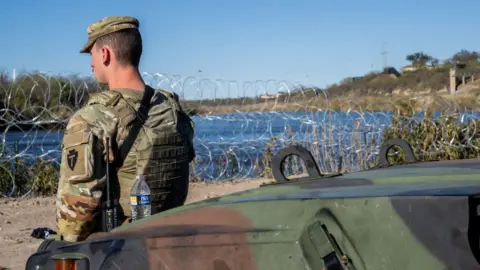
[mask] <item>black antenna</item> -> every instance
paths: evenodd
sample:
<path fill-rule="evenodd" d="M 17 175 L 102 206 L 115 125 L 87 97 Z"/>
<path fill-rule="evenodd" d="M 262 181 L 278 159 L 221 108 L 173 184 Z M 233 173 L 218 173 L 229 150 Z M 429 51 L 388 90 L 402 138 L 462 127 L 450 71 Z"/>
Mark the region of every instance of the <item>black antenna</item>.
<path fill-rule="evenodd" d="M 110 154 L 110 138 L 106 136 L 106 198 L 103 209 L 102 230 L 107 233 L 118 226 L 117 205 L 117 200 L 113 198 L 113 204 L 112 202 L 110 186 L 110 158 L 109 160 Z"/>

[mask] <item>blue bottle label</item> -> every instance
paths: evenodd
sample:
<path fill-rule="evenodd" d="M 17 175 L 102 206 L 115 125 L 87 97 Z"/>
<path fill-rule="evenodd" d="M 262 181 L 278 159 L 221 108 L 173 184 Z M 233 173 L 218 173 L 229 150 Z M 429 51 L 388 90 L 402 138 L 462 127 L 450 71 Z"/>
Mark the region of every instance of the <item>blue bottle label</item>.
<path fill-rule="evenodd" d="M 148 205 L 150 204 L 150 195 L 138 195 L 132 194 L 130 197 L 130 204 L 134 206 L 141 205 L 139 206 Z"/>

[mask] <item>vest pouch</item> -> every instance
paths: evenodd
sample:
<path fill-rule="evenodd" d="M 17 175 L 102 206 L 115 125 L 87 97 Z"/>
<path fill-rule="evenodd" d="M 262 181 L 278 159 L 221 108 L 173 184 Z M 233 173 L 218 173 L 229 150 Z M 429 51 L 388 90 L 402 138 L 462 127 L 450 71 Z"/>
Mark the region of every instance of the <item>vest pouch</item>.
<path fill-rule="evenodd" d="M 94 145 L 96 138 L 91 131 L 80 131 L 64 135 L 62 154 L 64 157 L 63 166 L 65 166 L 64 173 L 65 180 L 73 184 L 92 180 L 94 176 L 95 160 Z"/>

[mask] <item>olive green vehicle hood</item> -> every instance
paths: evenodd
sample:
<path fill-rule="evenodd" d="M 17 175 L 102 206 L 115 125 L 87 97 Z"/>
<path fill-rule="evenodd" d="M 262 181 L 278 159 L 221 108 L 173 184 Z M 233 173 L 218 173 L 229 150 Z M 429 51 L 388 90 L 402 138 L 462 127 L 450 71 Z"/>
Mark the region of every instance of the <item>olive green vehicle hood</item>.
<path fill-rule="evenodd" d="M 267 185 L 254 189 L 179 207 L 118 228 L 105 235 L 93 237 L 88 241 L 68 246 L 62 251 L 66 254 L 96 254 L 92 251 L 96 245 L 98 252 L 104 254 L 103 269 L 117 265 L 125 267 L 120 269 L 208 269 L 222 270 L 235 269 L 463 269 L 480 269 L 476 257 L 479 251 L 480 220 L 477 215 L 478 200 L 475 195 L 480 193 L 480 159 L 415 163 L 383 168 L 314 180 Z M 351 264 L 346 268 L 336 268 L 333 255 Z M 32 256 L 28 261 L 33 265 L 36 257 Z M 90 262 L 94 256 L 88 255 Z"/>

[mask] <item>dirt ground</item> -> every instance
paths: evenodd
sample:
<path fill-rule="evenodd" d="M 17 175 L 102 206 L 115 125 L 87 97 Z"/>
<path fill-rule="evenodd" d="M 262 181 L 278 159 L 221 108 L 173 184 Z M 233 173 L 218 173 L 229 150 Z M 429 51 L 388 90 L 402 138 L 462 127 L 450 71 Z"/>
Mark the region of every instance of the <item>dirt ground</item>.
<path fill-rule="evenodd" d="M 0 270 L 9 269 L 25 269 L 26 261 L 30 255 L 35 252 L 42 240 L 31 237 L 32 230 L 39 227 L 47 227 L 55 230 L 55 209 L 53 197 L 37 197 L 39 198 L 17 199 L 0 199 Z M 257 179 L 251 180 L 230 181 L 222 183 L 191 183 L 191 188 L 187 199 L 187 203 L 196 202 L 206 199 L 257 187 L 263 183 L 269 182 L 269 179 Z"/>

